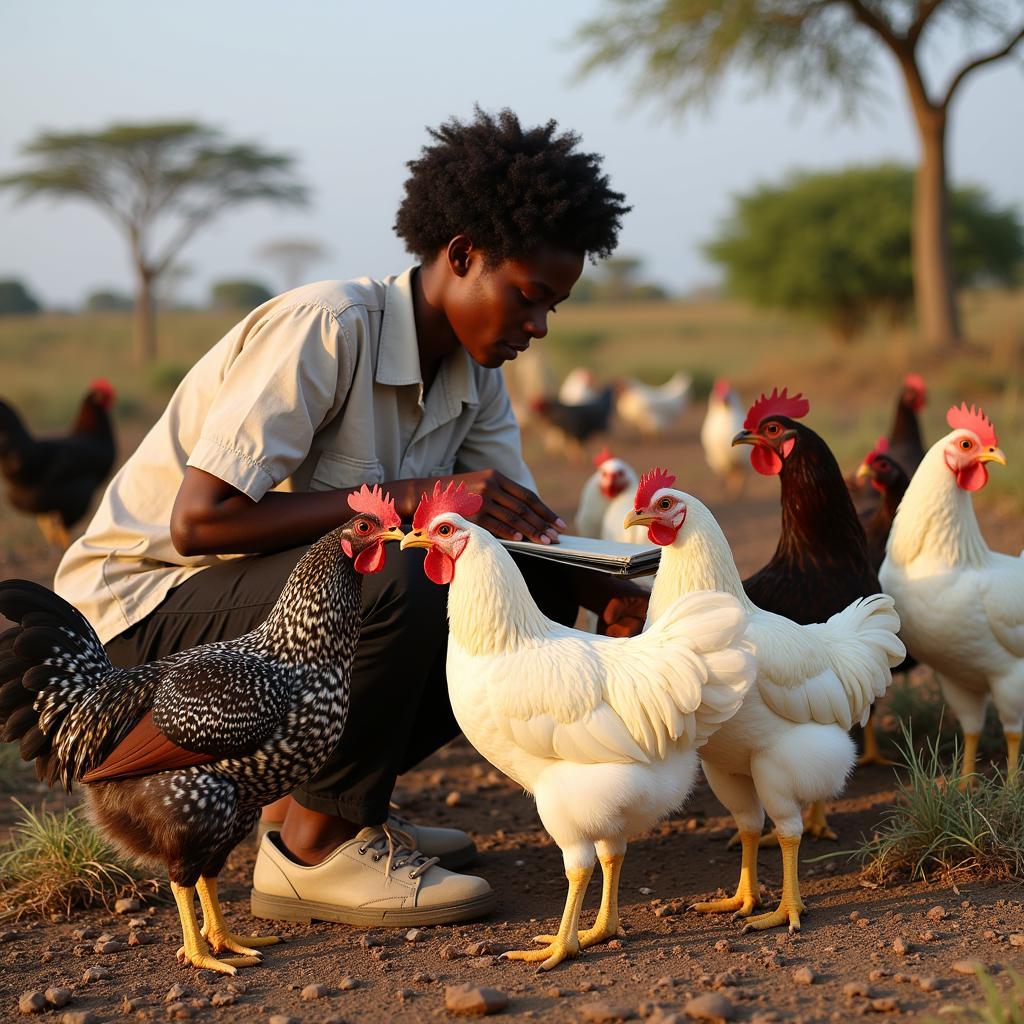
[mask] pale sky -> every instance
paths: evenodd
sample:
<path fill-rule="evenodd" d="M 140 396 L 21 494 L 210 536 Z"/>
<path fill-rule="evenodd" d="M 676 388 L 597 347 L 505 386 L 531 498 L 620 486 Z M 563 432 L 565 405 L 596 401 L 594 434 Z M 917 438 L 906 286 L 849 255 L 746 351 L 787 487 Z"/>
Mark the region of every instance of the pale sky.
<path fill-rule="evenodd" d="M 388 4 L 319 0 L 208 0 L 153 4 L 131 0 L 4 0 L 0 10 L 0 176 L 24 165 L 18 149 L 41 130 L 94 130 L 116 122 L 196 119 L 222 129 L 227 136 L 295 155 L 298 175 L 313 191 L 310 208 L 296 211 L 253 204 L 228 211 L 191 241 L 181 257 L 191 270 L 181 289 L 182 297 L 205 301 L 211 280 L 250 276 L 280 288 L 273 269 L 255 255 L 265 243 L 284 237 L 317 238 L 331 255 L 308 272 L 311 279 L 397 273 L 412 262 L 391 230 L 408 161 L 429 141 L 425 130 L 452 115 L 470 118 L 475 101 L 490 111 L 508 105 L 531 125 L 552 118 L 581 135 L 585 150 L 601 152 L 613 184 L 634 204 L 622 231 L 619 253 L 643 257 L 647 276 L 680 291 L 715 279 L 699 248 L 730 210 L 730 197 L 796 169 L 834 169 L 853 162 L 916 161 L 916 140 L 901 85 L 885 56 L 878 86 L 883 99 L 854 123 L 839 119 L 836 104 L 812 105 L 793 86 L 767 95 L 737 78 L 709 109 L 673 119 L 659 106 L 632 100 L 628 74 L 614 69 L 576 83 L 572 75 L 582 52 L 568 43 L 579 24 L 601 9 L 598 0 L 519 0 L 517 4 L 399 1 Z M 77 306 L 91 290 L 133 288 L 126 244 L 111 224 L 84 202 L 15 202 L 11 193 L 0 193 L 0 278 L 19 277 L 44 303 Z M 952 113 L 948 158 L 954 183 L 983 185 L 1001 202 L 1024 212 L 1024 73 L 1019 58 L 982 69 L 963 87 Z M 985 42 L 946 31 L 930 43 L 932 63 L 946 69 Z"/>

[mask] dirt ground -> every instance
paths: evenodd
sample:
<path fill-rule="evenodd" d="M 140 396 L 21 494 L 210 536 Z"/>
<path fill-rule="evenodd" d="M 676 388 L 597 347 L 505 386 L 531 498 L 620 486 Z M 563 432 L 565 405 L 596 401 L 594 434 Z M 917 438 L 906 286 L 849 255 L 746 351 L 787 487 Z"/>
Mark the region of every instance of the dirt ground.
<path fill-rule="evenodd" d="M 805 841 L 801 850 L 802 891 L 808 907 L 802 932 L 792 937 L 781 930 L 744 935 L 728 915 L 706 916 L 685 911 L 689 902 L 734 889 L 739 867 L 739 851 L 726 849 L 731 821 L 702 781 L 684 810 L 631 844 L 621 876 L 623 936 L 543 975 L 527 965 L 497 959 L 502 950 L 528 947 L 534 934 L 555 929 L 566 892 L 559 851 L 541 829 L 531 800 L 459 740 L 401 779 L 395 797 L 403 812 L 419 821 L 456 826 L 472 832 L 481 853 L 474 870 L 487 877 L 500 896 L 499 911 L 479 923 L 422 929 L 366 931 L 328 924 L 279 928 L 287 943 L 267 949 L 265 963 L 228 980 L 178 966 L 173 956 L 181 937 L 174 906 L 159 903 L 124 917 L 103 911 L 76 914 L 68 921 L 0 923 L 0 1020 L 17 1019 L 20 993 L 63 985 L 74 993 L 67 1010 L 93 1014 L 66 1024 L 125 1019 L 247 1021 L 355 1022 L 454 1020 L 445 1007 L 445 987 L 462 983 L 498 989 L 508 997 L 505 1019 L 551 1021 L 673 1020 L 694 997 L 713 992 L 725 1000 L 721 1011 L 740 1021 L 839 1021 L 861 1013 L 881 1021 L 921 1020 L 951 1003 L 975 1002 L 981 993 L 966 961 L 983 963 L 1006 986 L 1006 965 L 1024 969 L 1024 891 L 1019 883 L 909 884 L 867 887 L 846 852 L 872 832 L 894 794 L 894 770 L 875 767 L 858 771 L 829 813 L 839 843 Z M 654 446 L 626 436 L 613 438 L 612 448 L 643 471 L 658 461 L 678 474 L 680 486 L 702 496 L 718 514 L 744 574 L 763 564 L 776 544 L 778 525 L 778 481 L 751 477 L 746 497 L 734 506 L 721 500 L 695 440 L 702 410 L 690 410 L 672 435 Z M 588 467 L 545 458 L 536 437 L 526 437 L 542 493 L 569 519 Z M 256 847 L 251 841 L 237 848 L 221 881 L 226 911 L 240 932 L 271 930 L 248 915 L 248 888 Z M 1024 545 L 1022 519 L 1008 510 L 984 509 L 980 517 L 991 547 L 1016 552 Z M 764 849 L 759 857 L 764 902 L 773 905 L 782 871 L 777 849 Z M 28 773 L 17 777 L 9 794 L 37 804 L 44 795 Z M 18 565 L 16 572 L 48 582 L 52 564 Z M 125 945 L 114 953 L 95 953 L 96 938 L 108 932 Z M 0 832 L 17 816 L 6 797 L 0 810 Z M 127 945 L 129 934 L 153 936 L 155 944 Z M 597 885 L 592 882 L 585 917 L 596 910 Z M 94 966 L 109 974 L 91 983 L 82 978 Z M 46 1010 L 42 1016 L 56 1021 L 64 1011 Z M 322 986 L 314 1000 L 304 988 Z M 15 573 L 0 565 L 0 579 Z"/>

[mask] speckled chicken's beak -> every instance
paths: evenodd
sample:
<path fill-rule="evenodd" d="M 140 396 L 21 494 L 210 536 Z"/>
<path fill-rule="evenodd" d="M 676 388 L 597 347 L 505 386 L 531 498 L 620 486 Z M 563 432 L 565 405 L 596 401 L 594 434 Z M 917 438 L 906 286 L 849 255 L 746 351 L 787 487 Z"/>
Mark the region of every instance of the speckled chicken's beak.
<path fill-rule="evenodd" d="M 1004 466 L 1007 464 L 1005 455 L 999 447 L 991 446 L 977 456 L 977 461 L 983 463 L 992 462 L 996 462 Z"/>
<path fill-rule="evenodd" d="M 625 516 L 622 528 L 627 529 L 636 526 L 646 526 L 655 521 L 656 517 L 648 513 L 643 513 L 636 510 L 630 510 Z"/>
<path fill-rule="evenodd" d="M 424 548 L 432 547 L 430 541 L 422 530 L 415 530 L 403 536 L 400 547 L 402 550 L 413 547 Z"/>
<path fill-rule="evenodd" d="M 393 541 L 400 541 L 404 540 L 405 535 L 399 528 L 390 528 L 379 535 L 380 542 Z"/>
<path fill-rule="evenodd" d="M 731 446 L 736 446 L 742 444 L 747 444 L 754 445 L 758 443 L 758 436 L 752 431 L 746 430 L 742 430 L 732 439 Z"/>

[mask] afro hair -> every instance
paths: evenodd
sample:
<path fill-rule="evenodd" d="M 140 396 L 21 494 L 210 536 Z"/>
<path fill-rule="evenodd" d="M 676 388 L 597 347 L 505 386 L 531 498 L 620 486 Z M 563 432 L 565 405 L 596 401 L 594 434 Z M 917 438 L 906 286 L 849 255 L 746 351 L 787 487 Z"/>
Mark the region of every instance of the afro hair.
<path fill-rule="evenodd" d="M 394 226 L 410 252 L 427 263 L 457 235 L 467 234 L 484 253 L 489 265 L 526 257 L 545 244 L 597 258 L 609 255 L 616 246 L 622 215 L 629 211 L 622 194 L 611 189 L 606 175 L 600 172 L 601 156 L 577 151 L 578 136 L 571 132 L 557 133 L 556 121 L 524 130 L 515 114 L 506 108 L 493 116 L 476 107 L 474 120 L 465 124 L 454 117 L 430 132 L 436 144 L 425 146 L 420 157 L 407 163 L 411 173 L 405 184 L 405 193 Z"/>

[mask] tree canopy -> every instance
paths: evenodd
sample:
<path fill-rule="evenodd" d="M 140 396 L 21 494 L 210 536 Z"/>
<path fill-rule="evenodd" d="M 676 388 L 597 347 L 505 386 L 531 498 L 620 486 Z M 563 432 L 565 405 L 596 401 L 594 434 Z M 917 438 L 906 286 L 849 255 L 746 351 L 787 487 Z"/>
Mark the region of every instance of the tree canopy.
<path fill-rule="evenodd" d="M 781 185 L 763 186 L 736 198 L 734 211 L 717 238 L 706 246 L 708 256 L 725 269 L 727 288 L 734 294 L 760 305 L 809 313 L 825 320 L 840 339 L 850 340 L 873 312 L 884 311 L 891 320 L 905 319 L 913 305 L 911 237 L 913 170 L 899 165 L 887 164 L 874 167 L 856 167 L 833 173 L 795 174 Z M 998 208 L 980 188 L 956 188 L 951 195 L 951 234 L 959 284 L 1012 283 L 1024 259 L 1024 230 L 1014 210 Z"/>
<path fill-rule="evenodd" d="M 0 280 L 0 315 L 32 314 L 40 312 L 40 304 L 22 282 L 16 279 Z"/>
<path fill-rule="evenodd" d="M 245 279 L 229 279 L 214 283 L 211 287 L 211 304 L 214 308 L 224 310 L 251 310 L 272 298 L 274 294 L 261 282 Z"/>

